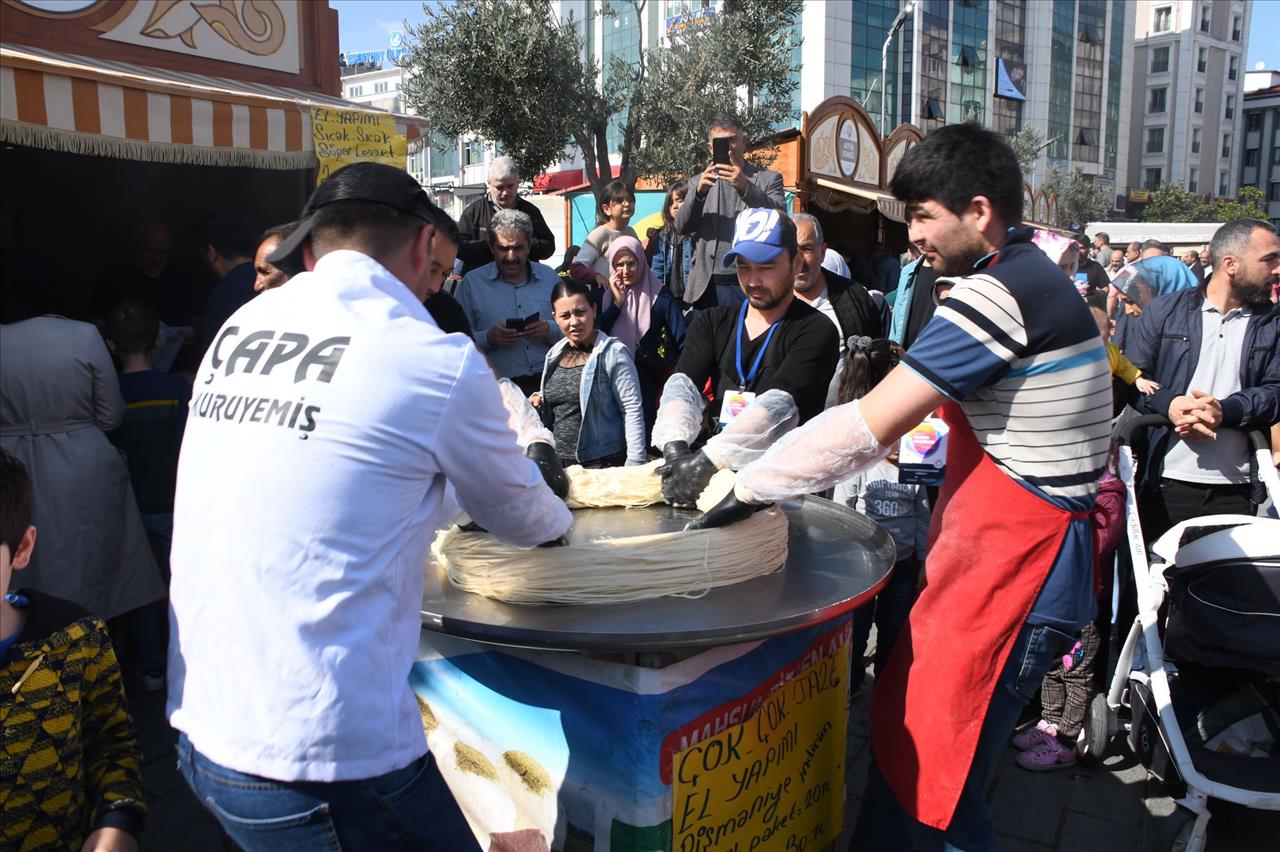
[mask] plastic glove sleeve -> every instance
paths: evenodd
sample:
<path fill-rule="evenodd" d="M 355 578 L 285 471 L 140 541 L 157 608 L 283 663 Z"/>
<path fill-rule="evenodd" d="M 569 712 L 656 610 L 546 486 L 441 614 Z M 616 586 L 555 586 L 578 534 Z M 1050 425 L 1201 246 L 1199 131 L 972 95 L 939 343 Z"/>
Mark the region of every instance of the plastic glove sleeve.
<path fill-rule="evenodd" d="M 757 459 L 782 436 L 791 431 L 799 421 L 798 407 L 790 393 L 779 389 L 772 389 L 761 394 L 722 431 L 708 440 L 703 450 L 718 469 L 740 470 Z"/>
<path fill-rule="evenodd" d="M 825 490 L 884 459 L 892 449 L 880 443 L 865 423 L 857 400 L 828 410 L 781 438 L 759 458 L 739 471 L 734 492 L 740 501 L 755 503 L 768 503 Z"/>
<path fill-rule="evenodd" d="M 674 441 L 682 441 L 688 444 L 693 444 L 701 430 L 705 400 L 688 375 L 677 372 L 670 376 L 664 385 L 651 437 L 652 446 L 660 450 L 667 444 Z"/>
<path fill-rule="evenodd" d="M 527 449 L 530 443 L 539 442 L 555 446 L 553 434 L 543 423 L 538 413 L 515 383 L 508 379 L 504 378 L 497 381 L 502 397 L 502 401 L 508 415 L 508 425 L 516 433 L 518 445 Z"/>

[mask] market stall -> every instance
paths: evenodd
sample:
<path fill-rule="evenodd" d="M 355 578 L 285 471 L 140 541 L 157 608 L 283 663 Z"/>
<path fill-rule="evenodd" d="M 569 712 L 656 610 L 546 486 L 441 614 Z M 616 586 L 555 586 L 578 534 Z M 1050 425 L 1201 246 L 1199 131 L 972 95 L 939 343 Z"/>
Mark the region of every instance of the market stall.
<path fill-rule="evenodd" d="M 420 657 L 411 675 L 431 749 L 484 848 L 596 850 L 821 850 L 843 829 L 850 613 L 886 582 L 894 550 L 889 536 L 865 517 L 827 501 L 808 497 L 784 506 L 789 523 L 788 556 L 783 570 L 694 597 L 666 597 L 615 605 L 518 606 L 459 591 L 434 564 L 427 569 Z M 593 509 L 577 511 L 570 541 L 680 530 L 693 513 L 661 506 L 642 509 Z"/>
<path fill-rule="evenodd" d="M 825 100 L 804 117 L 801 130 L 804 141 L 804 167 L 800 183 L 806 211 L 816 215 L 823 224 L 828 245 L 860 251 L 873 242 L 884 242 L 892 254 L 906 249 L 905 207 L 886 189 L 898 164 L 909 149 L 923 138 L 920 130 L 912 125 L 900 125 L 885 140 L 880 137 L 871 119 L 858 103 L 847 97 L 837 96 Z"/>
<path fill-rule="evenodd" d="M 235 213 L 256 231 L 294 218 L 314 185 L 325 145 L 313 121 L 316 110 L 365 115 L 369 110 L 339 99 L 335 14 L 325 4 L 257 3 L 258 21 L 243 7 L 234 15 L 219 7 L 190 4 L 77 2 L 57 6 L 8 0 L 1 7 L 4 43 L 0 43 L 0 165 L 6 177 L 0 190 L 0 251 L 6 258 L 6 281 L 31 280 L 30 266 L 39 260 L 41 285 L 58 287 L 66 313 L 84 317 L 96 277 L 124 260 L 132 229 L 146 221 L 162 221 L 174 229 L 173 263 L 197 291 L 210 285 L 191 239 L 198 224 L 213 213 Z M 403 146 L 420 136 L 420 123 L 411 117 L 386 115 Z M 75 252 L 68 252 L 63 224 L 74 210 Z"/>

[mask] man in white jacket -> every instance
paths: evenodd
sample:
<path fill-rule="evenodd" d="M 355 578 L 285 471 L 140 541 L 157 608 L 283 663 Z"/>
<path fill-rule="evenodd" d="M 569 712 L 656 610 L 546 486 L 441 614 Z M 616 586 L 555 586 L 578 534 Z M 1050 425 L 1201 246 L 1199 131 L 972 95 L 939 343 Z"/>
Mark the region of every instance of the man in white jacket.
<path fill-rule="evenodd" d="M 429 538 L 443 518 L 446 483 L 474 521 L 515 546 L 532 546 L 560 537 L 571 524 L 570 514 L 517 445 L 494 377 L 468 337 L 441 333 L 421 303 L 453 261 L 457 229 L 406 173 L 392 167 L 362 162 L 338 171 L 317 188 L 296 230 L 271 257 L 273 263 L 300 256 L 307 271 L 241 307 L 216 334 L 198 373 L 179 466 L 172 559 L 169 716 L 179 736 L 179 766 L 191 788 L 244 850 L 296 848 L 469 849 L 475 844 L 427 749 L 416 701 L 407 680 L 419 639 L 423 574 Z"/>

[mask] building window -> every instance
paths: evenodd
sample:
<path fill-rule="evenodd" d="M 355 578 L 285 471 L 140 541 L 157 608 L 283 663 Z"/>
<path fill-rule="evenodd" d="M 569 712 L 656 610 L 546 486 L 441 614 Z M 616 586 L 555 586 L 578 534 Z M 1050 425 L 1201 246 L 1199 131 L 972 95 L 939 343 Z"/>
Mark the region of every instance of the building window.
<path fill-rule="evenodd" d="M 1219 172 L 1218 195 L 1224 197 L 1228 195 L 1228 172 L 1224 170 Z"/>
<path fill-rule="evenodd" d="M 1224 111 L 1225 119 L 1229 120 L 1233 119 L 1234 115 L 1235 95 L 1229 95 L 1226 99 Z"/>
<path fill-rule="evenodd" d="M 1222 134 L 1221 157 L 1224 158 L 1229 158 L 1231 150 L 1231 135 L 1227 133 Z"/>
<path fill-rule="evenodd" d="M 478 140 L 471 140 L 466 143 L 464 147 L 464 165 L 468 166 L 480 164 L 484 162 L 484 146 L 482 141 Z"/>
<path fill-rule="evenodd" d="M 1167 87 L 1159 87 L 1150 90 L 1149 98 L 1148 113 L 1164 113 L 1166 109 Z"/>
<path fill-rule="evenodd" d="M 1203 6 L 1201 9 L 1200 25 L 1199 26 L 1201 32 L 1209 33 L 1210 28 L 1212 13 L 1212 6 Z"/>
<path fill-rule="evenodd" d="M 1207 69 L 1208 48 L 1204 47 L 1198 48 L 1197 71 L 1200 73 L 1205 73 Z"/>
<path fill-rule="evenodd" d="M 1091 56 L 1097 48 L 1077 44 L 1077 3 L 1073 0 L 1053 0 L 1050 39 L 1049 100 L 1048 120 L 1045 136 L 1054 141 L 1048 146 L 1047 155 L 1051 163 L 1056 160 L 1062 165 L 1071 157 L 1073 135 L 1072 118 L 1072 99 L 1077 81 L 1076 53 L 1084 54 L 1087 48 Z"/>
<path fill-rule="evenodd" d="M 1280 181 L 1275 181 L 1270 183 L 1268 198 L 1269 201 L 1280 201 Z"/>
<path fill-rule="evenodd" d="M 949 92 L 945 109 L 949 123 L 965 122 L 988 123 L 984 112 L 990 96 L 986 87 L 986 68 L 988 60 L 988 9 L 986 3 L 955 4 L 952 9 L 951 51 L 952 61 L 947 73 Z"/>
<path fill-rule="evenodd" d="M 1237 42 L 1241 42 L 1242 30 L 1242 20 L 1240 16 L 1237 15 L 1232 17 L 1232 25 L 1231 40 Z"/>
<path fill-rule="evenodd" d="M 1189 192 L 1194 193 L 1198 192 L 1198 169 L 1193 167 L 1189 171 L 1188 185 L 1187 187 Z"/>
<path fill-rule="evenodd" d="M 1101 35 L 1106 25 L 1106 5 L 1095 0 L 1087 0 L 1077 5 L 1077 26 L 1081 36 L 1077 44 L 1074 66 L 1074 96 L 1071 112 L 1071 122 L 1075 131 L 1071 155 L 1073 161 L 1081 163 L 1100 163 L 1100 145 L 1104 115 L 1103 93 L 1105 49 Z"/>
<path fill-rule="evenodd" d="M 996 18 L 993 51 L 995 57 L 1002 58 L 1008 62 L 1025 63 L 1024 34 L 1025 2 L 1019 0 L 1015 2 L 1004 2 L 996 4 L 995 12 Z M 1002 135 L 1011 136 L 1022 128 L 1023 102 L 1002 98 L 992 98 L 991 109 L 994 121 L 993 128 Z M 873 49 L 877 51 L 875 60 L 878 64 L 881 45 L 877 44 Z M 904 82 L 909 69 L 904 62 Z"/>
<path fill-rule="evenodd" d="M 1156 154 L 1163 153 L 1164 149 L 1164 143 L 1165 129 L 1162 127 L 1147 128 L 1146 143 L 1145 152 L 1149 154 Z"/>
<path fill-rule="evenodd" d="M 1239 58 L 1236 56 L 1230 56 L 1228 60 L 1228 80 L 1237 80 L 1239 73 Z"/>
<path fill-rule="evenodd" d="M 362 95 L 363 91 L 363 86 L 354 86 L 349 89 L 348 97 L 358 97 Z"/>
<path fill-rule="evenodd" d="M 945 113 L 942 108 L 941 104 L 936 98 L 926 98 L 924 106 L 924 118 L 932 120 L 945 120 Z"/>
<path fill-rule="evenodd" d="M 1260 153 L 1260 149 L 1256 148 L 1252 148 L 1245 151 L 1243 163 L 1244 167 L 1257 167 L 1260 163 L 1261 158 Z"/>
<path fill-rule="evenodd" d="M 1144 188 L 1151 190 L 1157 189 L 1161 181 L 1162 170 L 1159 168 L 1145 168 Z"/>
<path fill-rule="evenodd" d="M 1150 71 L 1152 73 L 1160 73 L 1167 72 L 1169 67 L 1169 46 L 1162 46 L 1152 49 Z"/>
<path fill-rule="evenodd" d="M 1259 111 L 1246 114 L 1246 130 L 1249 132 L 1257 132 L 1261 130 L 1262 126 L 1262 115 Z"/>
<path fill-rule="evenodd" d="M 945 3 L 926 3 L 916 14 L 920 15 L 919 65 L 918 69 L 919 89 L 917 96 L 921 105 L 921 116 L 926 132 L 940 126 L 946 119 L 945 104 L 947 100 L 949 54 L 950 6 Z M 878 67 L 874 70 L 878 76 Z"/>
<path fill-rule="evenodd" d="M 1273 153 L 1273 165 L 1280 165 L 1280 147 L 1276 147 L 1272 149 Z"/>
<path fill-rule="evenodd" d="M 1172 24 L 1171 19 L 1172 7 L 1166 6 L 1164 7 L 1159 7 L 1154 10 L 1153 25 L 1153 31 L 1157 33 L 1166 32 L 1170 31 Z"/>
<path fill-rule="evenodd" d="M 1191 142 L 1191 151 L 1194 155 L 1200 153 L 1201 147 L 1201 132 L 1200 128 L 1193 128 Z"/>
<path fill-rule="evenodd" d="M 1111 17 L 1108 29 L 1112 36 L 1109 40 L 1109 56 L 1107 66 L 1106 131 L 1104 149 L 1104 168 L 1115 169 L 1117 164 L 1119 129 L 1121 122 L 1120 109 L 1122 72 L 1131 70 L 1123 65 L 1125 52 L 1124 47 L 1126 39 L 1121 36 L 1126 32 L 1126 25 L 1132 27 L 1132 22 L 1127 22 L 1126 17 L 1127 11 L 1125 3 L 1112 3 L 1111 8 Z"/>
<path fill-rule="evenodd" d="M 1202 114 L 1204 110 L 1204 92 L 1203 88 L 1195 88 L 1194 107 L 1194 112 L 1198 114 Z"/>
<path fill-rule="evenodd" d="M 374 82 L 374 93 L 385 93 L 388 88 L 388 84 L 386 81 Z"/>
<path fill-rule="evenodd" d="M 903 42 L 902 34 L 891 42 L 887 59 L 888 68 L 898 69 L 900 54 L 903 62 L 902 75 L 890 73 L 886 86 L 882 86 L 880 76 L 881 52 L 884 36 L 898 11 L 897 7 L 881 0 L 852 5 L 852 19 L 849 34 L 851 45 L 851 96 L 865 107 L 874 120 L 878 120 L 882 104 L 882 95 L 888 99 L 884 102 L 886 127 L 880 129 L 886 136 L 898 124 L 899 84 L 909 85 L 911 56 L 901 49 Z M 907 101 L 907 116 L 910 121 L 910 101 Z M 911 31 L 909 26 L 904 29 L 904 33 Z M 650 1 L 649 7 L 657 5 Z"/>

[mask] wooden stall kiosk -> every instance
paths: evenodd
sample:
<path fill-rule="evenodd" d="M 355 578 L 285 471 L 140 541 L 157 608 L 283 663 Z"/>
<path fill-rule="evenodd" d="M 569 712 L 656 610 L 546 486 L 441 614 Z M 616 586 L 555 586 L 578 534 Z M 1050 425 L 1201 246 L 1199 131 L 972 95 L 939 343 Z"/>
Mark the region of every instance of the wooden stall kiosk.
<path fill-rule="evenodd" d="M 249 4 L 179 4 L 142 0 L 70 0 L 56 5 L 25 0 L 0 0 L 0 197 L 0 253 L 4 258 L 6 283 L 33 280 L 21 264 L 40 258 L 42 285 L 58 289 L 63 312 L 84 319 L 97 274 L 124 261 L 133 228 L 144 221 L 165 221 L 173 230 L 172 265 L 181 267 L 192 288 L 205 291 L 211 284 L 191 241 L 198 225 L 212 213 L 234 212 L 256 231 L 295 218 L 314 186 L 326 140 L 316 140 L 315 109 L 392 121 L 401 146 L 421 135 L 418 119 L 374 112 L 341 99 L 336 14 L 327 4 L 266 0 Z M 67 234 L 55 227 L 75 210 L 74 251 L 67 251 Z"/>
<path fill-rule="evenodd" d="M 863 255 L 867 247 L 877 241 L 885 243 L 890 253 L 896 255 L 907 248 L 904 206 L 886 189 L 897 166 L 906 152 L 923 138 L 921 131 L 912 125 L 900 125 L 885 140 L 880 137 L 871 118 L 860 105 L 848 97 L 836 96 L 827 99 L 802 118 L 803 170 L 799 183 L 803 208 L 822 222 L 828 245 L 838 250 L 847 249 Z"/>

